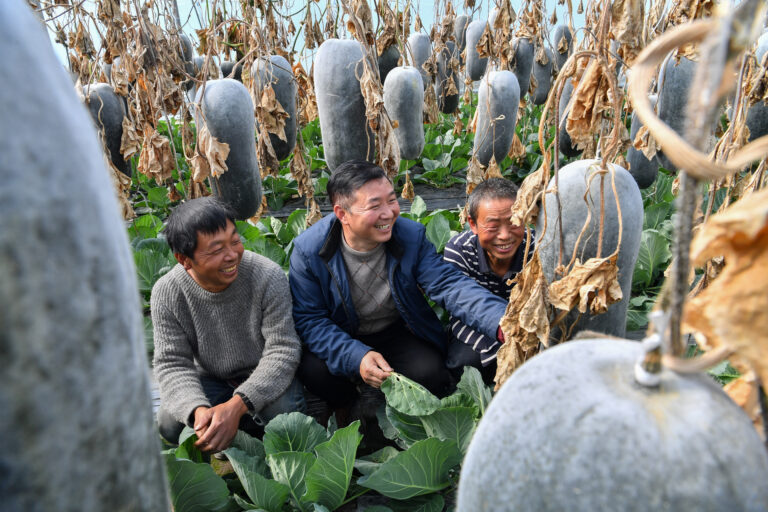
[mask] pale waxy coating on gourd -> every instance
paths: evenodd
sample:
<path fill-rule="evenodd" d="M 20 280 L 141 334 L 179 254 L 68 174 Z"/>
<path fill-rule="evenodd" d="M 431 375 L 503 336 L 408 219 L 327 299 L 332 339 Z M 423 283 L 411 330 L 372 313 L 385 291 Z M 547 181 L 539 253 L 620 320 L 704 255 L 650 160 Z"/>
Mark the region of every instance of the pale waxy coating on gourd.
<path fill-rule="evenodd" d="M 627 310 L 631 293 L 632 278 L 640 246 L 643 224 L 643 202 L 637 183 L 628 171 L 618 165 L 610 164 L 615 173 L 615 181 L 622 214 L 621 245 L 618 256 L 618 281 L 624 297 L 620 301 L 609 306 L 606 312 L 600 315 L 583 314 L 579 317 L 575 308 L 566 319 L 566 325 L 571 326 L 578 316 L 577 326 L 573 329 L 573 333 L 586 329 L 615 336 L 623 337 L 625 333 Z M 597 256 L 601 210 L 601 191 L 599 175 L 592 179 L 586 203 L 587 184 L 590 177 L 599 171 L 599 160 L 578 160 L 559 169 L 559 185 L 563 239 L 563 264 L 568 264 L 574 254 L 577 240 L 590 213 L 591 218 L 578 246 L 576 257 L 582 262 Z M 559 266 L 560 242 L 557 202 L 554 193 L 548 193 L 545 198 L 545 205 L 537 220 L 537 244 L 545 277 L 551 283 L 555 278 L 555 269 Z M 619 235 L 619 219 L 610 173 L 603 175 L 603 190 L 604 218 L 601 257 L 608 257 L 617 247 Z M 550 180 L 547 190 L 555 190 L 555 177 Z M 559 339 L 559 331 L 553 329 L 552 338 Z M 546 213 L 546 232 L 544 227 Z"/>
<path fill-rule="evenodd" d="M 233 79 L 226 78 L 207 82 L 204 89 L 204 97 L 202 97 L 203 87 L 199 89 L 196 100 L 199 105 L 203 116 L 197 113 L 195 117 L 196 126 L 200 126 L 204 123 L 213 137 L 229 145 L 230 150 L 226 160 L 227 171 L 217 178 L 209 178 L 213 194 L 234 208 L 238 219 L 247 219 L 255 215 L 261 205 L 262 189 L 254 138 L 254 109 L 249 93 L 243 84 Z"/>
<path fill-rule="evenodd" d="M 664 369 L 659 388 L 642 387 L 634 380 L 634 365 L 645 354 L 641 343 L 624 340 L 594 339 L 577 340 L 545 350 L 518 368 L 495 395 L 472 438 L 461 469 L 456 510 L 479 512 L 592 512 L 596 511 L 659 512 L 696 511 L 768 511 L 768 455 L 749 418 L 722 390 L 710 376 L 703 374 L 679 374 Z"/>
<path fill-rule="evenodd" d="M 388 75 L 383 87 L 383 99 L 386 110 L 391 120 L 397 122 L 398 126 L 394 129 L 399 145 L 401 158 L 408 159 L 415 159 L 420 156 L 425 144 L 425 139 L 423 123 L 423 110 L 424 94 L 421 76 L 417 69 L 411 66 L 395 67 Z"/>
<path fill-rule="evenodd" d="M 471 20 L 469 16 L 463 14 L 457 16 L 454 21 L 454 35 L 456 43 L 459 53 L 463 52 L 466 46 L 466 31 L 467 27 Z"/>
<path fill-rule="evenodd" d="M 270 141 L 278 159 L 282 160 L 289 156 L 295 147 L 297 136 L 297 83 L 290 65 L 284 57 L 277 55 L 269 57 L 256 59 L 252 67 L 252 75 L 256 91 L 262 91 L 267 84 L 271 84 L 277 100 L 288 115 L 285 121 L 285 141 L 281 140 L 278 135 L 269 133 Z"/>
<path fill-rule="evenodd" d="M 458 107 L 460 94 L 458 92 L 461 86 L 461 82 L 456 72 L 451 66 L 451 61 L 458 58 L 456 47 L 453 41 L 448 41 L 437 57 L 437 73 L 435 87 L 439 110 L 445 114 L 453 113 Z M 454 94 L 448 94 L 447 91 L 450 79 L 452 79 L 457 92 Z"/>
<path fill-rule="evenodd" d="M 122 123 L 125 117 L 125 107 L 122 98 L 115 93 L 111 86 L 105 83 L 87 85 L 83 87 L 83 93 L 86 97 L 86 102 L 89 111 L 98 129 L 102 130 L 111 161 L 117 169 L 127 176 L 131 176 L 131 167 L 129 162 L 124 159 L 120 151 L 123 130 Z"/>
<path fill-rule="evenodd" d="M 534 56 L 534 46 L 528 38 L 514 38 L 511 44 L 515 51 L 512 63 L 512 70 L 517 78 L 520 89 L 521 98 L 527 96 L 530 85 L 530 79 L 533 66 Z"/>
<path fill-rule="evenodd" d="M 642 151 L 636 149 L 631 144 L 627 151 L 627 161 L 629 165 L 629 172 L 635 179 L 640 189 L 645 189 L 654 183 L 657 177 L 659 167 L 662 165 L 658 158 L 658 154 L 651 159 L 646 158 Z M 637 133 L 644 124 L 634 112 L 631 119 L 630 142 L 634 142 Z M 657 95 L 650 95 L 649 99 L 652 105 L 656 105 Z"/>
<path fill-rule="evenodd" d="M 516 118 L 520 99 L 520 90 L 516 76 L 510 71 L 490 71 L 482 80 L 478 88 L 478 114 L 477 125 L 475 133 L 473 154 L 481 165 L 487 166 L 493 156 L 499 164 L 509 152 L 515 133 Z"/>
<path fill-rule="evenodd" d="M 569 28 L 565 25 L 559 25 L 554 28 L 551 42 L 554 49 L 556 71 L 559 72 L 563 67 L 571 52 L 573 36 L 572 35 Z M 565 38 L 563 45 L 561 47 L 561 41 Z"/>
<path fill-rule="evenodd" d="M 413 66 L 418 70 L 422 76 L 423 84 L 425 90 L 428 85 L 430 85 L 432 80 L 428 73 L 424 70 L 423 65 L 430 57 L 432 53 L 432 44 L 428 35 L 421 33 L 414 33 L 409 36 L 406 51 L 408 53 Z"/>
<path fill-rule="evenodd" d="M 560 152 L 567 157 L 571 158 L 580 155 L 582 151 L 578 149 L 572 143 L 571 138 L 566 129 L 566 119 L 569 112 L 568 106 L 575 87 L 571 79 L 566 79 L 565 85 L 562 91 L 558 108 L 559 114 L 559 142 L 558 147 Z"/>
<path fill-rule="evenodd" d="M 0 50 L 11 73 L 4 73 L 0 93 L 0 217 L 4 223 L 0 233 L 0 404 L 1 408 L 0 493 L 3 510 L 28 512 L 128 510 L 140 512 L 161 512 L 170 510 L 161 448 L 152 415 L 149 372 L 134 261 L 112 181 L 94 124 L 52 48 L 47 32 L 25 0 L 3 0 L 0 18 Z"/>
<path fill-rule="evenodd" d="M 365 115 L 365 106 L 358 79 L 363 73 L 363 51 L 359 42 L 351 40 L 328 39 L 319 48 L 314 61 L 314 81 L 325 159 L 329 170 L 333 171 L 338 165 L 349 160 L 357 159 L 373 161 L 375 140 Z"/>
<path fill-rule="evenodd" d="M 541 64 L 534 58 L 532 73 L 536 81 L 536 88 L 531 97 L 532 102 L 537 105 L 541 105 L 546 102 L 553 80 L 554 55 L 549 48 L 544 48 L 547 62 L 545 64 Z"/>
<path fill-rule="evenodd" d="M 466 29 L 466 72 L 468 77 L 474 81 L 480 80 L 485 72 L 487 66 L 488 58 L 480 58 L 476 46 L 485 30 L 486 24 L 486 20 L 476 20 L 469 23 Z"/>

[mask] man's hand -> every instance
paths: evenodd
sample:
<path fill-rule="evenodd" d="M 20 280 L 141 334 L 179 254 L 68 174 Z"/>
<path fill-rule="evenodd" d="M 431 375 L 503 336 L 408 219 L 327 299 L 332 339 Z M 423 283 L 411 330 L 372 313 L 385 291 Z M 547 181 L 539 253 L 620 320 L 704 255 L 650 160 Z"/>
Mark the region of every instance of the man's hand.
<path fill-rule="evenodd" d="M 194 412 L 195 419 L 194 430 L 198 437 L 198 441 L 194 445 L 206 452 L 217 452 L 228 448 L 238 429 L 240 419 L 248 410 L 240 395 L 236 395 L 228 401 L 211 408 L 199 407 Z"/>
<path fill-rule="evenodd" d="M 380 388 L 382 382 L 387 379 L 393 370 L 381 354 L 374 351 L 370 351 L 362 358 L 360 365 L 360 374 L 364 382 L 375 388 Z"/>

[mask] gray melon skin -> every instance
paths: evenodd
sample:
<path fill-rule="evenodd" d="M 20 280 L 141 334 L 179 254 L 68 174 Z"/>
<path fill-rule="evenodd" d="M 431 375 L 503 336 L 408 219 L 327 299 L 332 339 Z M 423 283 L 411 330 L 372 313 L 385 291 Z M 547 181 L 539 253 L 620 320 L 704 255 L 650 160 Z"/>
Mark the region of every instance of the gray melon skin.
<path fill-rule="evenodd" d="M 516 76 L 520 87 L 521 97 L 525 97 L 528 93 L 530 85 L 530 78 L 533 67 L 534 55 L 534 49 L 533 45 L 528 38 L 514 38 L 512 42 L 512 46 L 515 50 L 515 54 L 512 69 Z"/>
<path fill-rule="evenodd" d="M 422 77 L 424 89 L 432 82 L 431 78 L 422 66 L 430 57 L 432 53 L 432 44 L 428 35 L 421 33 L 412 33 L 408 39 L 408 49 L 405 51 L 409 52 L 412 64 L 420 73 Z"/>
<path fill-rule="evenodd" d="M 0 49 L 14 72 L 4 74 L 0 94 L 0 176 L 0 219 L 0 355 L 0 439 L 0 493 L 3 510 L 32 512 L 125 510 L 153 512 L 170 510 L 160 443 L 152 416 L 149 371 L 132 253 L 94 124 L 53 52 L 45 30 L 24 0 L 4 0 L 0 20 Z"/>
<path fill-rule="evenodd" d="M 469 23 L 466 29 L 466 72 L 472 81 L 476 81 L 481 79 L 486 70 L 488 59 L 479 57 L 476 47 L 485 29 L 486 24 L 486 20 L 476 20 Z"/>
<path fill-rule="evenodd" d="M 445 46 L 438 55 L 437 60 L 437 73 L 435 87 L 439 110 L 444 113 L 449 114 L 454 112 L 458 107 L 460 95 L 458 92 L 455 94 L 446 94 L 445 90 L 448 84 L 448 80 L 452 77 L 457 90 L 461 88 L 461 81 L 458 75 L 450 66 L 450 61 L 454 58 L 458 58 L 458 53 L 455 45 L 453 41 L 447 41 Z"/>
<path fill-rule="evenodd" d="M 571 50 L 573 37 L 567 25 L 559 25 L 554 28 L 551 44 L 554 50 L 556 70 L 558 72 L 562 69 L 570 54 Z M 567 42 L 567 48 L 562 54 L 558 50 L 559 43 L 564 36 Z"/>
<path fill-rule="evenodd" d="M 230 151 L 226 159 L 227 171 L 217 178 L 209 178 L 213 194 L 233 207 L 237 214 L 237 219 L 247 219 L 253 216 L 261 205 L 262 188 L 254 138 L 254 109 L 249 93 L 243 84 L 232 78 L 207 81 L 205 88 L 200 87 L 196 99 L 205 118 L 196 113 L 195 124 L 200 127 L 204 122 L 211 134 L 221 142 L 229 144 Z"/>
<path fill-rule="evenodd" d="M 641 152 L 631 145 L 627 151 L 627 161 L 629 165 L 629 172 L 635 179 L 640 189 L 647 188 L 654 183 L 657 177 L 659 167 L 662 166 L 657 154 L 650 160 Z M 630 141 L 634 141 L 635 137 L 637 133 L 644 124 L 634 112 L 631 119 Z M 656 104 L 657 99 L 657 95 L 649 95 L 652 106 Z"/>
<path fill-rule="evenodd" d="M 552 84 L 554 61 L 554 56 L 552 51 L 548 48 L 544 48 L 547 60 L 547 64 L 540 64 L 534 57 L 532 72 L 537 84 L 536 88 L 531 97 L 532 102 L 536 105 L 541 105 L 545 103 L 548 97 Z"/>
<path fill-rule="evenodd" d="M 383 84 L 387 76 L 391 70 L 398 66 L 398 63 L 401 55 L 396 45 L 393 44 L 385 49 L 383 53 L 377 58 L 381 83 Z"/>
<path fill-rule="evenodd" d="M 222 61 L 221 67 L 222 77 L 227 78 L 232 78 L 238 81 L 242 82 L 242 70 L 243 66 L 232 61 Z"/>
<path fill-rule="evenodd" d="M 720 511 L 768 511 L 768 455 L 747 415 L 705 374 L 680 375 L 664 370 L 660 388 L 647 388 L 634 383 L 634 364 L 642 355 L 642 344 L 625 340 L 594 339 L 574 341 L 548 349 L 521 366 L 505 383 L 493 399 L 475 433 L 461 468 L 456 511 L 482 512 L 617 511 L 635 512 Z"/>
<path fill-rule="evenodd" d="M 297 137 L 297 83 L 291 67 L 287 60 L 283 56 L 275 55 L 268 58 L 260 58 L 255 60 L 252 67 L 252 75 L 257 92 L 261 91 L 267 83 L 271 83 L 277 100 L 288 115 L 285 121 L 285 131 L 286 141 L 281 140 L 276 134 L 269 134 L 271 143 L 278 159 L 282 160 L 290 155 L 295 146 Z"/>
<path fill-rule="evenodd" d="M 572 81 L 566 78 L 566 83 L 562 91 L 558 108 L 560 124 L 559 133 L 559 142 L 558 146 L 561 153 L 567 157 L 571 158 L 581 154 L 581 150 L 577 149 L 571 142 L 571 138 L 566 129 L 566 120 L 569 110 L 566 109 L 575 88 Z"/>
<path fill-rule="evenodd" d="M 425 144 L 425 137 L 423 123 L 423 111 L 424 93 L 421 75 L 415 67 L 409 66 L 395 67 L 388 75 L 383 86 L 383 99 L 386 110 L 391 120 L 397 121 L 398 125 L 394 130 L 398 141 L 401 158 L 414 160 L 420 156 Z"/>
<path fill-rule="evenodd" d="M 572 333 L 576 334 L 581 330 L 590 330 L 621 337 L 625 335 L 626 316 L 631 291 L 632 277 L 639 250 L 643 224 L 643 206 L 640 191 L 632 175 L 620 166 L 612 165 L 622 213 L 622 240 L 617 263 L 619 270 L 618 279 L 623 295 L 622 300 L 608 307 L 607 311 L 601 315 L 582 314 Z M 599 160 L 580 160 L 568 164 L 560 169 L 559 184 L 564 240 L 563 261 L 566 265 L 572 258 L 576 241 L 591 209 L 592 217 L 579 245 L 577 258 L 584 262 L 588 259 L 597 256 L 599 235 L 600 203 L 600 177 L 594 178 L 590 187 L 589 206 L 583 199 L 587 189 L 587 179 L 595 170 L 590 169 L 591 164 L 597 164 Z M 558 263 L 560 240 L 557 222 L 557 203 L 554 193 L 546 195 L 546 207 L 537 220 L 537 232 L 542 268 L 547 280 L 551 283 Z M 606 257 L 614 251 L 618 243 L 619 227 L 617 210 L 609 173 L 604 176 L 604 205 L 605 217 L 601 256 Z M 565 320 L 569 327 L 577 318 L 579 312 L 574 309 Z M 552 339 L 559 339 L 559 330 L 553 330 Z M 548 191 L 554 187 L 555 181 L 554 177 L 550 180 Z M 544 212 L 547 217 L 546 233 L 544 229 Z"/>
<path fill-rule="evenodd" d="M 365 106 L 358 77 L 362 75 L 362 66 L 363 52 L 359 42 L 351 40 L 327 39 L 318 49 L 314 63 L 314 80 L 325 158 L 328 168 L 331 172 L 340 164 L 353 159 L 373 161 L 375 140 L 365 116 Z"/>
<path fill-rule="evenodd" d="M 481 165 L 487 166 L 493 156 L 496 162 L 500 163 L 508 153 L 512 143 L 515 132 L 516 119 L 520 98 L 520 88 L 515 74 L 510 71 L 491 71 L 484 76 L 478 88 L 478 118 L 474 141 L 473 153 Z M 494 118 L 496 122 L 490 124 Z"/>
<path fill-rule="evenodd" d="M 92 118 L 98 128 L 103 130 L 107 148 L 109 152 L 111 161 L 117 169 L 127 176 L 131 176 L 131 167 L 129 162 L 124 159 L 120 151 L 123 130 L 122 123 L 125 117 L 125 107 L 122 99 L 117 95 L 109 84 L 101 83 L 86 86 L 82 89 L 87 96 L 86 103 Z"/>
<path fill-rule="evenodd" d="M 658 107 L 657 111 L 659 118 L 685 139 L 685 126 L 688 95 L 696 70 L 696 62 L 682 56 L 677 66 L 674 57 L 670 57 L 663 66 L 659 78 Z M 664 167 L 671 170 L 676 170 L 676 166 L 660 151 L 657 156 Z"/>
<path fill-rule="evenodd" d="M 459 53 L 463 52 L 466 46 L 466 31 L 467 27 L 471 20 L 469 16 L 463 14 L 457 16 L 454 21 L 454 35 L 456 43 Z"/>

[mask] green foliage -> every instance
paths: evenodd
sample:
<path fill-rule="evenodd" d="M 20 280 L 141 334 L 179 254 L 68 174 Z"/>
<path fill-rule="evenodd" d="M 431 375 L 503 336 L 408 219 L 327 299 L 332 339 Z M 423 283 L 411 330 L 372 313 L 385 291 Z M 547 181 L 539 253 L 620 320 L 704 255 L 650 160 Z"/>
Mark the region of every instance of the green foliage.
<path fill-rule="evenodd" d="M 404 450 L 388 446 L 356 460 L 356 453 L 362 439 L 358 420 L 343 428 L 335 429 L 332 435 L 311 418 L 300 413 L 282 414 L 265 426 L 264 443 L 242 432 L 238 432 L 230 447 L 225 452 L 235 474 L 219 477 L 208 462 L 208 457 L 193 446 L 198 438 L 190 428 L 185 428 L 179 439 L 180 445 L 175 449 L 164 452 L 175 510 L 231 510 L 233 506 L 245 510 L 280 512 L 290 509 L 304 512 L 336 510 L 367 492 L 377 492 L 392 499 L 385 509 L 393 511 L 417 510 L 431 512 L 442 511 L 446 502 L 444 494 L 455 492 L 460 464 L 480 416 L 490 399 L 491 390 L 483 385 L 478 370 L 466 368 L 456 393 L 441 400 L 413 381 L 397 374 L 387 379 L 386 403 L 381 413 L 382 427 Z"/>
<path fill-rule="evenodd" d="M 378 470 L 358 480 L 359 485 L 371 488 L 384 495 L 393 498 L 402 500 L 421 495 L 437 492 L 451 485 L 449 474 L 453 468 L 461 462 L 462 454 L 454 441 L 444 441 L 433 437 L 417 442 L 407 450 L 382 464 Z"/>

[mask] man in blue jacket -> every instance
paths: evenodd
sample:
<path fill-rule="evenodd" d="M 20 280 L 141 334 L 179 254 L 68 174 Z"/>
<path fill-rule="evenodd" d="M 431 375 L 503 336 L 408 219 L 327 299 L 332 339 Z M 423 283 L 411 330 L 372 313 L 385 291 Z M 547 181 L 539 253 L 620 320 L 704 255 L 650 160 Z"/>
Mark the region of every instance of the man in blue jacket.
<path fill-rule="evenodd" d="M 445 395 L 449 390 L 451 380 L 444 358 L 448 336 L 424 295 L 476 330 L 494 338 L 501 338 L 499 323 L 505 311 L 506 301 L 496 296 L 443 260 L 426 237 L 424 225 L 407 219 L 398 219 L 399 207 L 393 185 L 381 168 L 364 161 L 350 161 L 338 166 L 326 186 L 334 211 L 296 238 L 290 261 L 289 281 L 293 299 L 293 312 L 296 329 L 305 345 L 297 374 L 308 389 L 335 409 L 347 407 L 357 396 L 355 384 L 360 379 L 377 389 L 393 370 L 417 381 L 437 395 Z"/>

